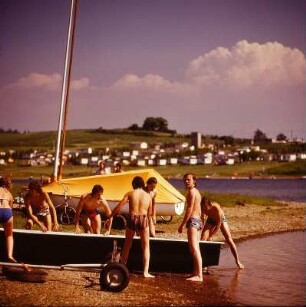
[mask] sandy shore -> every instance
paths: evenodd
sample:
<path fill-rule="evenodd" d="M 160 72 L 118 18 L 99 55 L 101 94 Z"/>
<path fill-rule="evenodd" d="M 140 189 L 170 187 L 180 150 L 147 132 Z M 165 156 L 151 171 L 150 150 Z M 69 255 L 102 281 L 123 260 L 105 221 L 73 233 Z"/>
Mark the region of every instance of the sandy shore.
<path fill-rule="evenodd" d="M 123 292 L 117 293 L 106 292 L 100 290 L 98 274 L 91 273 L 48 270 L 48 274 L 44 283 L 32 283 L 7 280 L 4 276 L 0 275 L 1 282 L 0 291 L 0 306 L 131 306 L 198 306 L 202 305 L 215 306 L 233 305 L 237 304 L 229 300 L 226 290 L 219 287 L 213 275 L 204 275 L 203 283 L 197 283 L 186 281 L 187 275 L 177 274 L 159 274 L 153 279 L 145 279 L 141 276 L 131 271 L 131 279 L 129 285 Z M 290 203 L 282 203 L 278 206 L 258 206 L 250 204 L 233 208 L 224 208 L 231 230 L 232 236 L 236 242 L 250 238 L 279 232 L 301 230 L 305 229 L 304 215 L 305 203 Z M 181 235 L 177 234 L 178 223 L 172 222 L 168 224 L 157 224 L 158 236 L 175 238 L 186 237 L 186 233 Z M 224 241 L 220 233 L 215 237 L 215 241 Z"/>

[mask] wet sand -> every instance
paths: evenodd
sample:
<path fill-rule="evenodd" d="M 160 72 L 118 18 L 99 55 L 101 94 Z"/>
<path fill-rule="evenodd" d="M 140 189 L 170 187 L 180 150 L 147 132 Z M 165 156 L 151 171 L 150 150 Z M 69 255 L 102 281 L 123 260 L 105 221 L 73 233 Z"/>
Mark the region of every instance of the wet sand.
<path fill-rule="evenodd" d="M 201 284 L 184 280 L 187 276 L 183 275 L 165 274 L 156 276 L 154 279 L 145 279 L 141 275 L 131 274 L 129 286 L 123 291 L 116 293 L 101 291 L 99 283 L 99 276 L 95 273 L 61 272 L 52 270 L 48 272 L 47 281 L 44 283 L 30 283 L 14 281 L 9 281 L 1 276 L 1 290 L 0 305 L 3 306 L 193 306 L 206 304 L 209 305 L 234 305 L 227 299 L 225 291 L 219 288 L 218 285 L 210 275 L 204 276 L 204 280 Z"/>
<path fill-rule="evenodd" d="M 121 293 L 113 293 L 100 290 L 98 274 L 91 273 L 47 270 L 48 275 L 45 283 L 35 283 L 11 281 L 0 275 L 1 282 L 0 291 L 0 306 L 122 306 L 201 306 L 205 305 L 212 306 L 240 305 L 230 300 L 227 290 L 220 286 L 213 273 L 205 275 L 202 283 L 186 281 L 188 275 L 178 274 L 159 274 L 153 279 L 146 279 L 132 271 L 129 286 Z M 285 203 L 279 206 L 257 206 L 249 204 L 232 208 L 224 208 L 231 230 L 235 242 L 249 238 L 279 232 L 305 229 L 304 220 L 304 212 L 305 204 L 299 203 Z M 177 234 L 178 223 L 172 222 L 168 224 L 157 224 L 158 236 L 174 238 L 186 238 L 186 233 L 181 235 Z M 224 241 L 220 233 L 215 237 L 215 241 Z M 233 273 L 237 271 L 233 260 Z M 218 270 L 223 269 L 218 266 Z"/>

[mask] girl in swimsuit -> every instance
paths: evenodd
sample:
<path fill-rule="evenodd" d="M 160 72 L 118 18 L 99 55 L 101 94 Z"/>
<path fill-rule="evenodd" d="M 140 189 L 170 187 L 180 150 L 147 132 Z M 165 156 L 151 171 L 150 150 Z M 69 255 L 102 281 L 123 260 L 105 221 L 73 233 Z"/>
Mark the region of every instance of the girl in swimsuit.
<path fill-rule="evenodd" d="M 8 178 L 2 177 L 0 177 L 0 222 L 3 226 L 6 239 L 6 243 L 7 257 L 10 262 L 17 262 L 13 257 L 13 247 L 14 243 L 13 238 L 13 214 L 12 209 L 13 201 L 13 197 L 8 188 L 11 186 L 9 181 Z"/>

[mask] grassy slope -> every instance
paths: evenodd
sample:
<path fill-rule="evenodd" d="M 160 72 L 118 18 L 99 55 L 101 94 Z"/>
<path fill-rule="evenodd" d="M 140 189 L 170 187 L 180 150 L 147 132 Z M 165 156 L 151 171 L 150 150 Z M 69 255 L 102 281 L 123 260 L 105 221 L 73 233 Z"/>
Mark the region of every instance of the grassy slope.
<path fill-rule="evenodd" d="M 210 165 L 183 166 L 179 165 L 175 166 L 156 167 L 156 170 L 166 177 L 180 177 L 187 172 L 191 172 L 198 176 L 202 177 L 209 176 L 214 178 L 236 176 L 243 177 L 247 177 L 251 174 L 255 176 L 263 177 L 278 176 L 296 176 L 300 177 L 306 175 L 306 161 L 298 161 L 296 162 L 246 162 L 241 164 L 216 166 Z M 131 148 L 131 143 L 136 142 L 145 141 L 150 144 L 163 143 L 175 143 L 189 141 L 189 138 L 178 135 L 174 136 L 168 133 L 150 133 L 141 131 L 130 133 L 125 130 L 124 133 L 120 130 L 97 132 L 93 130 L 68 130 L 66 140 L 66 148 L 71 149 L 78 149 L 91 147 L 97 150 L 103 150 L 107 147 L 111 149 L 124 148 Z M 35 149 L 45 151 L 54 151 L 57 135 L 55 131 L 49 132 L 41 132 L 21 134 L 5 133 L 0 136 L 0 150 L 16 149 L 17 150 L 31 150 Z M 49 176 L 53 173 L 52 166 L 44 167 L 40 166 L 34 167 L 27 167 L 21 166 L 17 164 L 4 166 L 0 165 L 0 175 L 6 173 L 12 173 L 15 178 L 24 178 L 31 177 Z M 63 170 L 63 177 L 83 176 L 92 174 L 93 169 L 85 166 L 80 166 L 66 165 Z M 129 168 L 124 169 L 129 171 Z"/>

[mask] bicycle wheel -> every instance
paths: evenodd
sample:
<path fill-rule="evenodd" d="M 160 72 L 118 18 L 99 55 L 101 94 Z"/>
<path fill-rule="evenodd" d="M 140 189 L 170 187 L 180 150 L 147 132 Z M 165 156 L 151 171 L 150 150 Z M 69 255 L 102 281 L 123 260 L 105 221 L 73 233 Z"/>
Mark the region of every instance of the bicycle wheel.
<path fill-rule="evenodd" d="M 67 206 L 60 215 L 60 220 L 61 224 L 66 225 L 74 224 L 75 223 L 76 213 L 75 209 L 71 207 Z"/>

